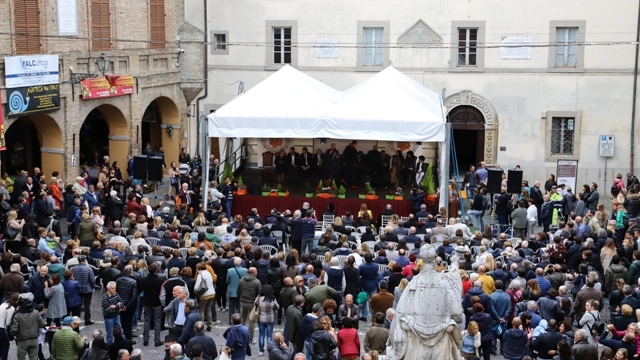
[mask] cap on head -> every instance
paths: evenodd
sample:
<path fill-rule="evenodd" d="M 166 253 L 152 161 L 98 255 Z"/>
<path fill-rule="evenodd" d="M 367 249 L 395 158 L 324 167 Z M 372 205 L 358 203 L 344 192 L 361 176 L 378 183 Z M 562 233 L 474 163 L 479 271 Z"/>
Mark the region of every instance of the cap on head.
<path fill-rule="evenodd" d="M 73 321 L 73 317 L 69 316 L 68 316 L 62 319 L 62 325 L 71 325 L 71 324 Z"/>

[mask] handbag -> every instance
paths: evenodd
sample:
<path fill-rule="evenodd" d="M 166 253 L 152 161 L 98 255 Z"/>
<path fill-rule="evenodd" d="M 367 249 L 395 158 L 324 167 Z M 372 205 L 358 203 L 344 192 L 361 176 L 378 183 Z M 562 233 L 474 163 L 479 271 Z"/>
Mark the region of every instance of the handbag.
<path fill-rule="evenodd" d="M 360 305 L 365 303 L 369 300 L 367 292 L 363 291 L 360 291 L 357 296 L 356 299 L 356 304 Z"/>
<path fill-rule="evenodd" d="M 220 354 L 219 360 L 231 360 L 231 359 L 224 350 Z"/>
<path fill-rule="evenodd" d="M 7 240 L 11 240 L 16 238 L 19 233 L 19 230 L 15 229 L 8 225 L 6 225 L 4 233 L 6 241 Z"/>
<path fill-rule="evenodd" d="M 505 326 L 506 325 L 502 323 L 498 323 L 491 327 L 491 329 L 492 333 L 497 337 L 501 337 L 505 330 L 506 330 Z"/>
<path fill-rule="evenodd" d="M 196 289 L 196 296 L 200 297 L 201 296 L 202 296 L 209 290 L 205 280 L 202 275 L 203 274 L 200 274 L 201 280 L 200 286 Z"/>
<path fill-rule="evenodd" d="M 254 306 L 249 314 L 249 321 L 252 322 L 258 322 L 260 313 L 260 309 L 258 305 L 254 303 Z"/>

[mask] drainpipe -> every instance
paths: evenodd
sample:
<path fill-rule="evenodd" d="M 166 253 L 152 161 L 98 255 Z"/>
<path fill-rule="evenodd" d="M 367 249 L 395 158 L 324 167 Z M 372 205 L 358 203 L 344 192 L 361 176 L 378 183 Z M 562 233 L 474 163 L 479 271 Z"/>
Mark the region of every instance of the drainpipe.
<path fill-rule="evenodd" d="M 634 171 L 634 161 L 635 139 L 634 132 L 635 134 L 635 122 L 636 112 L 637 92 L 638 67 L 640 48 L 640 5 L 639 3 L 638 12 L 637 27 L 635 47 L 635 54 L 634 77 L 633 85 L 632 106 L 631 128 L 630 141 L 630 171 L 633 175 Z"/>
<path fill-rule="evenodd" d="M 204 76 L 204 94 L 196 99 L 196 112 L 197 130 L 198 135 L 203 131 L 200 127 L 200 101 L 208 97 L 208 92 L 208 29 L 208 11 L 207 0 L 204 0 L 204 41 L 205 39 L 204 48 L 204 62 L 203 66 Z M 197 142 L 198 140 L 197 149 L 201 152 L 203 152 L 205 148 L 204 144 L 199 144 L 199 140 L 200 136 L 197 136 Z M 207 154 L 199 154 L 201 158 L 206 156 L 208 159 L 209 155 Z"/>

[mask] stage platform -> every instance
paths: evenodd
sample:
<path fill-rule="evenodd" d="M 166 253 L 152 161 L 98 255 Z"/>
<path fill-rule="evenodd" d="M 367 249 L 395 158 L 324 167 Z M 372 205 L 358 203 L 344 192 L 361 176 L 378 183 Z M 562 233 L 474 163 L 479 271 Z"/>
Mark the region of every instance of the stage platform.
<path fill-rule="evenodd" d="M 279 197 L 271 196 L 263 196 L 245 195 L 235 197 L 232 212 L 235 214 L 241 214 L 243 217 L 249 214 L 251 208 L 257 208 L 259 214 L 264 218 L 274 207 L 282 212 L 288 209 L 293 211 L 302 209 L 303 202 L 309 202 L 310 206 L 315 209 L 319 218 L 324 210 L 326 209 L 329 203 L 333 203 L 335 207 L 335 213 L 339 215 L 344 215 L 347 211 L 351 211 L 355 218 L 362 203 L 366 203 L 369 210 L 371 210 L 375 221 L 387 204 L 391 204 L 394 211 L 401 216 L 408 216 L 411 212 L 411 200 L 405 200 L 396 201 L 383 199 L 371 200 L 355 198 L 348 198 L 344 199 L 332 198 L 327 199 L 315 197 L 308 198 L 304 197 L 288 196 Z"/>

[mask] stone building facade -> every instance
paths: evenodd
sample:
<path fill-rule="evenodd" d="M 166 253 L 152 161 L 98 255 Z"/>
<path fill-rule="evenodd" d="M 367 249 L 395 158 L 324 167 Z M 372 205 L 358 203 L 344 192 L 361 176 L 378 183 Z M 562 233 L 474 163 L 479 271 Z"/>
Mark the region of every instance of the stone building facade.
<path fill-rule="evenodd" d="M 151 0 L 131 1 L 97 0 L 59 1 L 31 0 L 0 0 L 0 6 L 5 9 L 0 16 L 0 32 L 11 35 L 0 35 L 0 54 L 7 57 L 34 54 L 57 54 L 59 59 L 60 110 L 30 113 L 20 116 L 7 115 L 7 97 L 11 89 L 5 88 L 5 62 L 0 59 L 0 82 L 3 86 L 4 125 L 7 150 L 2 153 L 2 170 L 12 173 L 19 169 L 31 171 L 36 166 L 40 167 L 48 178 L 53 171 L 59 171 L 64 179 L 72 179 L 79 175 L 79 167 L 83 161 L 91 162 L 90 154 L 109 155 L 111 162 L 118 161 L 124 176 L 128 154 L 140 154 L 148 142 L 155 149 L 163 148 L 167 167 L 173 161 L 177 161 L 180 148 L 188 146 L 189 105 L 203 87 L 201 66 L 182 66 L 186 58 L 202 59 L 203 34 L 184 21 L 184 2 L 176 0 Z M 133 93 L 129 95 L 91 99 L 83 99 L 79 75 L 103 77 L 95 61 L 103 54 L 111 61 L 106 75 L 132 76 L 134 83 Z M 59 20 L 67 21 L 75 19 L 78 33 L 69 36 L 61 35 Z M 181 52 L 181 41 L 191 41 L 187 51 Z M 31 36 L 25 41 L 25 22 Z"/>
<path fill-rule="evenodd" d="M 237 96 L 237 81 L 243 81 L 247 91 L 286 63 L 339 90 L 345 90 L 391 65 L 437 93 L 446 90 L 444 102 L 452 122 L 461 175 L 469 164 L 481 161 L 509 168 L 519 165 L 529 181 L 546 179 L 548 174 L 557 172 L 558 160 L 578 160 L 576 184 L 607 181 L 609 185 L 617 172 L 625 174 L 630 168 L 632 89 L 638 2 L 625 0 L 604 8 L 598 0 L 539 1 L 534 4 L 499 1 L 460 1 L 442 0 L 385 2 L 361 0 L 347 2 L 336 0 L 317 2 L 251 0 L 240 2 L 215 0 L 208 15 L 209 39 L 222 42 L 211 46 L 209 60 L 209 86 L 211 95 L 202 107 L 205 113 L 218 108 Z M 615 135 L 615 157 L 608 159 L 608 171 L 605 177 L 605 159 L 598 155 L 599 137 L 605 135 Z M 264 148 L 258 139 L 247 139 L 251 154 L 250 161 L 261 165 Z M 422 142 L 422 151 L 428 158 L 436 159 L 437 146 Z M 291 145 L 327 148 L 317 140 L 294 140 Z M 197 9 L 187 7 L 187 18 L 199 19 Z M 318 45 L 335 44 L 337 48 L 319 51 Z M 386 139 L 377 139 L 384 149 Z M 640 140 L 635 136 L 635 149 Z M 363 144 L 365 153 L 370 147 Z"/>

